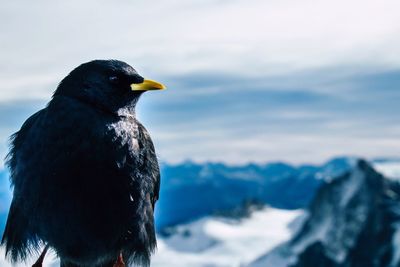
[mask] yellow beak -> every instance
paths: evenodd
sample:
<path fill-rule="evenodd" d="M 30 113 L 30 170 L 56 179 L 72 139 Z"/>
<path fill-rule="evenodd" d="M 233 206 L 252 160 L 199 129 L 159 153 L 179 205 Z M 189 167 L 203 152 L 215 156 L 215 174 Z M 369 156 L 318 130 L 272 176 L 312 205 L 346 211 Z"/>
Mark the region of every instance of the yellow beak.
<path fill-rule="evenodd" d="M 141 83 L 137 84 L 130 84 L 132 91 L 140 91 L 157 90 L 162 90 L 167 88 L 162 84 L 158 82 L 151 80 L 147 79 L 143 79 L 145 80 Z"/>

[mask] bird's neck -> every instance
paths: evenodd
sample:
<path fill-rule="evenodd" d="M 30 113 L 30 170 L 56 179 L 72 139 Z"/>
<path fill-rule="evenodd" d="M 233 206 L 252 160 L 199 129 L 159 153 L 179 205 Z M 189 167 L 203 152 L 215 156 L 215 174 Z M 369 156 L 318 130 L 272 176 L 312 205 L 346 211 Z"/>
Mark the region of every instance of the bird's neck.
<path fill-rule="evenodd" d="M 133 106 L 127 106 L 129 107 L 124 107 L 117 110 L 116 114 L 120 117 L 133 118 L 133 119 L 136 118 L 136 114 L 135 107 Z"/>

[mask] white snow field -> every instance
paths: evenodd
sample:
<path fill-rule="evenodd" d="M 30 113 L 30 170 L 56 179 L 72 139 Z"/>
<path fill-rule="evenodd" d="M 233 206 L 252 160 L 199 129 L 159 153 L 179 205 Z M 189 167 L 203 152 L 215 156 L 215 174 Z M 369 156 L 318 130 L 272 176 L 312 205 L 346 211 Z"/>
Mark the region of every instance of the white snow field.
<path fill-rule="evenodd" d="M 250 218 L 242 219 L 240 222 L 222 218 L 208 217 L 199 220 L 186 225 L 179 226 L 176 233 L 170 238 L 158 238 L 158 250 L 152 261 L 152 266 L 157 267 L 165 266 L 184 267 L 190 266 L 193 267 L 209 267 L 213 266 L 217 267 L 232 267 L 245 265 L 291 237 L 294 230 L 290 223 L 304 211 L 296 210 L 292 211 L 268 208 L 253 212 Z"/>
<path fill-rule="evenodd" d="M 400 180 L 400 159 L 398 160 L 391 160 L 380 162 L 373 162 L 373 166 L 375 169 L 386 177 L 390 179 L 393 179 Z"/>

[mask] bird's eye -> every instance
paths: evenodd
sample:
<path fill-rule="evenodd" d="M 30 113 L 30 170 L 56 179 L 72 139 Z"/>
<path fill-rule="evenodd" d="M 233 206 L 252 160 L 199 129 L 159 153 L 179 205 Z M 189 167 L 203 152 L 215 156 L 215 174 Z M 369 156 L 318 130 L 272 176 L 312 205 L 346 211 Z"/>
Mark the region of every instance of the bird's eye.
<path fill-rule="evenodd" d="M 109 80 L 114 83 L 118 82 L 118 80 L 119 80 L 117 76 L 111 76 L 110 75 Z"/>

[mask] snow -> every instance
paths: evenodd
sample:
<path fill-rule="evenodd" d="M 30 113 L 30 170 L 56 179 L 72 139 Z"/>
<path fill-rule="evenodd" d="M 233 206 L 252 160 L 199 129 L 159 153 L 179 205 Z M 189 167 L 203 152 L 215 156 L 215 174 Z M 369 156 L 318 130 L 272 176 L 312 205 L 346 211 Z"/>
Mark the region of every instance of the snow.
<path fill-rule="evenodd" d="M 326 242 L 327 240 L 327 236 L 330 230 L 332 229 L 333 225 L 333 221 L 331 217 L 325 216 L 318 223 L 313 225 L 313 231 L 301 240 L 292 246 L 292 249 L 295 254 L 299 254 L 305 250 L 309 245 L 316 242 L 317 241 Z"/>
<path fill-rule="evenodd" d="M 167 243 L 170 248 L 180 251 L 195 252 L 200 252 L 211 247 L 219 241 L 208 235 L 204 230 L 204 229 L 208 222 L 208 218 L 203 218 L 189 225 L 178 226 L 174 231 L 173 235 L 168 238 Z"/>
<path fill-rule="evenodd" d="M 297 258 L 286 246 L 282 245 L 283 246 L 279 246 L 268 253 L 259 258 L 255 261 L 248 265 L 247 267 L 288 267 L 296 263 L 297 259 Z"/>
<path fill-rule="evenodd" d="M 342 194 L 342 197 L 340 201 L 340 205 L 342 206 L 346 206 L 351 199 L 364 181 L 364 175 L 361 170 L 357 169 L 355 169 L 351 174 L 350 179 L 348 179 L 343 186 L 344 186 Z"/>
<path fill-rule="evenodd" d="M 374 161 L 373 166 L 377 171 L 381 173 L 386 177 L 391 179 L 400 180 L 400 160 L 395 160 L 391 161 L 375 162 Z"/>
<path fill-rule="evenodd" d="M 216 266 L 220 267 L 227 266 L 241 266 L 250 262 L 256 259 L 278 245 L 288 240 L 293 235 L 288 224 L 304 212 L 299 210 L 291 211 L 267 208 L 263 210 L 254 212 L 251 217 L 240 221 L 236 221 L 220 218 L 206 218 L 180 227 L 180 232 L 184 229 L 191 232 L 190 238 L 180 235 L 180 241 L 176 235 L 171 238 L 158 238 L 159 244 L 158 251 L 152 260 L 152 266 L 156 267 L 160 266 L 174 266 L 179 267 L 194 266 L 192 267 Z M 192 247 L 192 238 L 198 240 L 203 238 L 207 240 L 199 242 L 199 246 L 212 240 L 216 241 L 208 247 L 200 249 L 197 247 Z M 175 246 L 178 242 L 179 246 Z"/>

